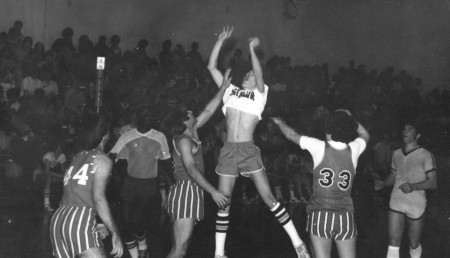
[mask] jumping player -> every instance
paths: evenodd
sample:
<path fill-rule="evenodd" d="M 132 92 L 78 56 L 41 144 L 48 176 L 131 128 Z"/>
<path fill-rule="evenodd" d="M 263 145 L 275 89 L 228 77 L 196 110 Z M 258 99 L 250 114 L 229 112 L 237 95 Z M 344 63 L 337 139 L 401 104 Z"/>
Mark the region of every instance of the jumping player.
<path fill-rule="evenodd" d="M 314 257 L 319 258 L 330 258 L 333 239 L 336 244 L 339 256 L 343 258 L 356 258 L 356 227 L 354 217 L 354 210 L 351 192 L 354 177 L 359 156 L 364 151 L 369 140 L 369 134 L 363 126 L 353 119 L 348 111 L 335 111 L 328 119 L 326 126 L 326 142 L 318 139 L 300 135 L 278 118 L 272 118 L 286 137 L 304 149 L 310 152 L 314 162 L 313 177 L 313 193 L 307 205 L 308 220 L 307 226 L 312 244 Z"/>
<path fill-rule="evenodd" d="M 204 216 L 204 205 L 203 190 L 209 193 L 220 209 L 228 206 L 229 196 L 213 187 L 204 177 L 204 166 L 202 146 L 198 136 L 197 129 L 203 126 L 211 117 L 221 102 L 225 90 L 229 87 L 231 78 L 229 78 L 230 70 L 228 70 L 219 91 L 200 114 L 195 118 L 191 112 L 181 107 L 173 109 L 167 119 L 167 127 L 171 129 L 171 135 L 173 135 L 173 141 L 174 149 L 172 153 L 175 166 L 174 176 L 176 182 L 169 192 L 167 206 L 167 210 L 173 222 L 173 243 L 172 248 L 167 258 L 180 258 L 185 256 L 188 248 L 194 227 L 196 222 L 202 220 Z"/>
<path fill-rule="evenodd" d="M 420 243 L 420 239 L 424 221 L 424 214 L 426 207 L 426 197 L 425 190 L 429 189 L 433 189 L 437 187 L 436 167 L 435 160 L 432 154 L 417 143 L 421 135 L 420 126 L 413 121 L 405 123 L 403 131 L 403 147 L 394 151 L 392 157 L 391 173 L 385 180 L 385 186 L 394 185 L 391 195 L 390 201 L 389 224 L 389 245 L 387 254 L 387 258 L 399 258 L 399 250 L 406 220 L 408 227 L 408 235 L 410 246 L 410 254 L 411 258 L 420 258 L 422 253 L 422 247 Z"/>
<path fill-rule="evenodd" d="M 261 198 L 289 235 L 298 257 L 309 257 L 307 250 L 285 208 L 276 200 L 271 191 L 268 179 L 263 165 L 259 148 L 253 143 L 253 134 L 266 104 L 268 91 L 268 86 L 264 84 L 262 67 L 254 49 L 260 44 L 259 38 L 249 38 L 249 47 L 253 71 L 249 71 L 244 78 L 241 88 L 231 85 L 226 91 L 223 98 L 224 105 L 222 109 L 226 117 L 227 137 L 223 147 L 220 152 L 219 161 L 215 171 L 219 176 L 219 190 L 231 197 L 236 179 L 240 175 L 250 177 L 254 183 Z M 230 206 L 218 211 L 216 223 L 216 240 L 215 258 L 225 258 L 225 243 L 228 226 Z M 231 36 L 233 28 L 226 27 L 218 37 L 209 59 L 208 68 L 216 84 L 220 87 L 223 80 L 223 75 L 217 68 L 217 62 L 219 53 L 224 41 Z"/>
<path fill-rule="evenodd" d="M 59 258 L 86 257 L 108 257 L 103 247 L 99 234 L 95 229 L 97 223 L 95 218 L 97 214 L 102 219 L 103 223 L 112 234 L 112 254 L 116 257 L 121 257 L 123 252 L 123 246 L 116 226 L 113 220 L 105 195 L 105 189 L 110 176 L 110 172 L 112 167 L 112 162 L 103 152 L 103 148 L 109 134 L 104 120 L 97 116 L 83 126 L 84 132 L 81 136 L 83 150 L 76 155 L 65 173 L 64 180 L 64 192 L 60 206 L 53 215 L 50 228 L 50 235 L 54 256 Z"/>

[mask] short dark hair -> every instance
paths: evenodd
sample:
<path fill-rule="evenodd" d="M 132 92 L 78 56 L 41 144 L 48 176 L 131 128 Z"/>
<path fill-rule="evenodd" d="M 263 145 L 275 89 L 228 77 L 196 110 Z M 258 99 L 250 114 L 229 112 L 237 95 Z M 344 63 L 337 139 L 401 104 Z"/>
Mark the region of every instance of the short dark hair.
<path fill-rule="evenodd" d="M 84 115 L 81 121 L 80 126 L 78 141 L 78 145 L 81 151 L 82 149 L 86 150 L 93 149 L 97 147 L 100 143 L 102 139 L 109 131 L 109 120 L 107 116 L 103 114 L 98 114 L 91 112 L 84 114 Z"/>
<path fill-rule="evenodd" d="M 172 138 L 181 135 L 186 129 L 186 125 L 183 123 L 188 120 L 188 111 L 185 105 L 178 105 L 173 108 L 172 109 L 167 116 L 164 122 L 163 128 Z"/>
<path fill-rule="evenodd" d="M 331 135 L 331 140 L 336 141 L 346 143 L 346 144 L 354 140 L 357 136 L 357 131 L 358 125 L 355 119 L 351 116 L 345 112 L 341 111 L 334 111 L 327 119 L 325 125 L 325 132 Z"/>

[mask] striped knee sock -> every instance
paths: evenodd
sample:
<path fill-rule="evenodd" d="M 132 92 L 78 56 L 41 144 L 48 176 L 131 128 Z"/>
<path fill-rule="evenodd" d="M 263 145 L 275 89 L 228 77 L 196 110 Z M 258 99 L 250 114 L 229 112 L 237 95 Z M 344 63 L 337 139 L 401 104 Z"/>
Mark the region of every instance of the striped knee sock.
<path fill-rule="evenodd" d="M 148 247 L 147 246 L 146 231 L 144 231 L 143 235 L 140 236 L 136 234 L 137 241 L 138 245 L 138 250 L 146 250 Z"/>
<path fill-rule="evenodd" d="M 278 202 L 274 206 L 271 210 L 270 208 L 271 211 L 279 222 L 283 227 L 288 234 L 291 240 L 294 247 L 296 247 L 300 246 L 303 242 L 300 238 L 294 225 L 288 213 L 284 207 Z"/>
<path fill-rule="evenodd" d="M 216 223 L 215 244 L 215 255 L 225 256 L 225 244 L 226 236 L 229 224 L 229 213 L 217 213 Z"/>
<path fill-rule="evenodd" d="M 130 254 L 131 258 L 138 258 L 138 253 L 137 244 L 136 240 L 129 242 L 125 242 L 125 246 L 126 246 Z"/>

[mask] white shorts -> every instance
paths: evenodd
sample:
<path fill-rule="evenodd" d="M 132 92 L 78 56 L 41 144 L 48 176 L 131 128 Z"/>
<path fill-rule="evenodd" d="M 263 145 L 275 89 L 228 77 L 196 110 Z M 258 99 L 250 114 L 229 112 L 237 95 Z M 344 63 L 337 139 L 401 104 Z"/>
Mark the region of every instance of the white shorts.
<path fill-rule="evenodd" d="M 395 198 L 391 198 L 390 201 L 390 210 L 396 212 L 401 213 L 405 215 L 410 219 L 416 220 L 421 219 L 425 211 L 426 205 L 426 201 L 414 202 L 413 202 L 409 200 L 402 200 Z"/>

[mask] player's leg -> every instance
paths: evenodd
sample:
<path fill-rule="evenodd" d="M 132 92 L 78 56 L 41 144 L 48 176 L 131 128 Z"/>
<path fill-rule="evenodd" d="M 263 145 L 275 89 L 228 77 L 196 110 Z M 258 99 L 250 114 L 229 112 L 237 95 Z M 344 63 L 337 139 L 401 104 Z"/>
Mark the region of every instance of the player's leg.
<path fill-rule="evenodd" d="M 172 248 L 170 252 L 166 258 L 181 258 L 185 256 L 187 252 L 190 242 L 192 234 L 195 224 L 195 218 L 185 218 L 183 219 L 179 219 L 174 221 L 172 226 L 173 234 L 173 243 Z"/>
<path fill-rule="evenodd" d="M 331 257 L 332 239 L 330 238 L 324 238 L 316 236 L 310 233 L 310 238 L 312 246 L 313 252 L 315 258 L 329 258 Z"/>
<path fill-rule="evenodd" d="M 353 237 L 353 238 L 345 240 L 339 241 L 335 241 L 336 245 L 339 255 L 339 257 L 344 258 L 355 258 L 356 256 L 356 237 Z"/>
<path fill-rule="evenodd" d="M 94 247 L 87 250 L 86 250 L 79 254 L 74 257 L 78 258 L 106 258 L 108 257 L 103 247 Z"/>
<path fill-rule="evenodd" d="M 297 231 L 287 211 L 283 205 L 276 200 L 271 191 L 268 179 L 266 174 L 262 169 L 262 171 L 250 174 L 250 176 L 255 185 L 257 190 L 263 201 L 268 207 L 273 214 L 286 231 L 290 238 L 294 247 L 300 252 L 304 249 L 306 249 L 303 242 L 299 236 Z"/>
<path fill-rule="evenodd" d="M 134 220 L 135 206 L 137 206 L 138 201 L 136 195 L 136 189 L 133 178 L 126 177 L 123 185 L 121 195 L 122 203 L 122 207 L 124 226 L 122 234 L 124 243 L 126 248 L 130 254 L 131 258 L 138 258 L 138 253 L 137 242 L 134 233 Z"/>
<path fill-rule="evenodd" d="M 388 249 L 387 258 L 398 258 L 399 256 L 399 250 L 403 234 L 404 226 L 405 222 L 405 218 L 404 214 L 396 211 L 390 210 L 389 213 L 388 227 L 389 239 L 389 245 Z"/>
<path fill-rule="evenodd" d="M 215 256 L 220 257 L 225 255 L 225 244 L 226 236 L 229 224 L 229 214 L 231 203 L 230 205 L 224 209 L 220 209 L 217 214 L 216 222 L 215 245 Z M 219 175 L 219 180 L 218 189 L 223 192 L 227 194 L 231 198 L 236 179 L 236 177 L 234 176 Z"/>
<path fill-rule="evenodd" d="M 410 254 L 411 258 L 420 258 L 422 253 L 422 250 L 421 241 L 420 241 L 424 223 L 424 216 L 423 216 L 418 219 L 412 219 L 408 218 L 407 220 L 408 228 L 408 235 L 410 246 Z"/>

